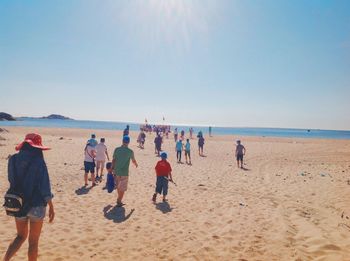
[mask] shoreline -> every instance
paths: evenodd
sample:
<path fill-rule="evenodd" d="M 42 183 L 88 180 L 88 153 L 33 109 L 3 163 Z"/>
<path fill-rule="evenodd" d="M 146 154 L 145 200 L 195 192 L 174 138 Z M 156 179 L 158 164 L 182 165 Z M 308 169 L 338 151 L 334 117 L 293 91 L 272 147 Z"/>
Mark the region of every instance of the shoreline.
<path fill-rule="evenodd" d="M 273 136 L 255 135 L 249 136 L 251 135 L 229 134 L 215 134 L 209 137 L 208 133 L 204 132 L 205 139 L 226 138 L 236 138 L 250 140 L 263 139 L 267 141 L 277 140 L 294 141 L 306 141 L 310 140 L 315 141 L 344 141 L 342 142 L 350 141 L 350 139 L 334 138 L 335 139 L 329 138 L 307 137 L 289 137 Z M 74 132 L 89 132 L 90 134 L 95 133 L 103 132 L 110 133 L 122 133 L 122 130 L 99 129 L 89 128 L 91 129 L 83 128 L 59 127 L 52 126 L 52 127 L 18 126 L 3 126 L 2 127 L 0 123 L 0 127 L 7 130 L 16 129 L 28 130 L 28 132 L 35 132 L 36 130 L 40 130 L 48 133 L 53 130 L 58 130 L 64 133 L 71 131 Z M 130 133 L 137 137 L 140 131 L 130 130 Z M 172 131 L 169 135 L 169 140 L 173 139 L 173 134 Z M 195 132 L 192 140 L 197 140 Z M 153 131 L 151 134 L 153 137 L 155 134 Z M 184 133 L 187 137 L 188 132 Z M 146 133 L 146 135 L 150 135 L 150 133 Z"/>
<path fill-rule="evenodd" d="M 207 132 L 203 131 L 204 135 L 206 139 L 210 139 L 214 137 L 239 138 L 249 139 L 250 140 L 255 138 L 260 139 L 273 140 L 277 139 L 286 140 L 293 140 L 305 141 L 309 140 L 320 141 L 349 141 L 350 139 L 344 138 L 331 138 L 309 137 L 294 137 L 276 136 L 254 135 L 229 134 L 213 134 L 211 138 Z M 90 129 L 84 128 L 62 127 L 51 126 L 53 127 L 47 126 L 41 126 L 37 127 L 33 126 L 3 126 L 0 124 L 1 128 L 10 130 L 11 129 L 25 129 L 33 131 L 38 130 L 42 130 L 48 132 L 51 130 L 59 130 L 65 132 L 71 130 L 72 132 L 81 131 L 86 132 L 88 131 L 92 133 L 105 132 L 109 133 L 110 132 L 118 133 L 122 133 L 122 130 L 101 129 L 91 128 Z M 129 131 L 135 135 L 138 135 L 139 131 L 131 130 Z M 172 139 L 173 134 L 172 131 L 169 135 L 169 139 Z M 195 132 L 193 135 L 193 140 L 197 140 Z M 184 133 L 188 136 L 188 131 Z M 150 135 L 150 133 L 146 133 L 146 135 Z M 151 133 L 154 135 L 154 132 Z"/>

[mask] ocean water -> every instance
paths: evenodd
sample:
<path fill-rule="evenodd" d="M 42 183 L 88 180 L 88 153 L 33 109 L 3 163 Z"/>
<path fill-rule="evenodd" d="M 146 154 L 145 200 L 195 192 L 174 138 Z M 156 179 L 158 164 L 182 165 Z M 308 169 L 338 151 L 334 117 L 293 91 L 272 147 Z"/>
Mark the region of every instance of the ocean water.
<path fill-rule="evenodd" d="M 226 135 L 249 136 L 278 137 L 312 138 L 331 139 L 350 139 L 350 131 L 326 130 L 320 130 L 294 129 L 272 128 L 256 128 L 212 127 L 212 135 Z M 30 119 L 22 119 L 24 120 L 12 121 L 0 121 L 0 127 L 13 126 L 60 128 L 76 128 L 96 130 L 102 129 L 107 130 L 122 130 L 126 127 L 127 123 L 132 131 L 138 131 L 140 124 L 133 123 L 119 122 L 97 121 L 69 120 Z M 202 131 L 207 136 L 210 128 L 207 126 L 200 127 L 196 126 L 193 127 L 195 135 L 198 131 Z M 172 130 L 176 127 L 178 127 L 179 132 L 183 130 L 188 133 L 190 126 L 172 126 Z"/>

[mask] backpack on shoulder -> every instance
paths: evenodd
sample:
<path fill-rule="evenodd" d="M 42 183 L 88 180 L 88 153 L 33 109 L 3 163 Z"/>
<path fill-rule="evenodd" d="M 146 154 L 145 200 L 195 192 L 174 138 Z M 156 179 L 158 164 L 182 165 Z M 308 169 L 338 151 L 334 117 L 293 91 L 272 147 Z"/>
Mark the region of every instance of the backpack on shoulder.
<path fill-rule="evenodd" d="M 3 206 L 5 210 L 7 215 L 10 216 L 18 217 L 25 216 L 28 212 L 30 208 L 30 207 L 24 198 L 23 193 L 19 192 L 18 187 L 17 188 L 18 182 L 15 180 L 18 178 L 17 175 L 16 167 L 15 163 L 16 159 L 16 155 L 17 154 L 13 155 L 9 158 L 8 169 L 9 174 L 13 175 L 14 184 L 10 184 L 10 187 L 6 193 L 4 197 L 4 202 Z M 28 171 L 30 164 L 28 164 L 26 171 Z"/>

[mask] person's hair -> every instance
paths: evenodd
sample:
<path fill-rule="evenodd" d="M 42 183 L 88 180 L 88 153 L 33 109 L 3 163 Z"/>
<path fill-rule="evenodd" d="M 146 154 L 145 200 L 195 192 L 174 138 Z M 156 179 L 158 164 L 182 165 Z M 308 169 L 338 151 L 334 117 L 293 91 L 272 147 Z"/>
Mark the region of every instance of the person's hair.
<path fill-rule="evenodd" d="M 112 163 L 111 162 L 107 162 L 106 165 L 106 169 L 111 169 L 112 167 Z"/>
<path fill-rule="evenodd" d="M 34 155 L 32 156 L 43 158 L 43 153 L 41 149 L 33 147 L 28 143 L 26 143 L 28 142 L 24 143 L 21 149 L 21 151 L 26 151 L 30 152 L 30 153 Z"/>
<path fill-rule="evenodd" d="M 97 135 L 93 134 L 92 133 L 91 138 L 96 138 L 96 136 Z"/>
<path fill-rule="evenodd" d="M 189 139 L 185 140 L 188 142 L 189 142 Z"/>
<path fill-rule="evenodd" d="M 101 142 L 105 142 L 105 138 L 101 138 L 100 141 Z"/>

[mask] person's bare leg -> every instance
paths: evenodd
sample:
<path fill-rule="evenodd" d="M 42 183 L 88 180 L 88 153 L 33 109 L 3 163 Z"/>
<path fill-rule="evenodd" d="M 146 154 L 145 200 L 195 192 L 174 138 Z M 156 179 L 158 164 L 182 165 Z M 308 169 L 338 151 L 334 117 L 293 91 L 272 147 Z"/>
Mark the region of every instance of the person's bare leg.
<path fill-rule="evenodd" d="M 117 191 L 118 193 L 117 204 L 122 204 L 122 200 L 124 195 L 124 191 L 118 190 Z"/>
<path fill-rule="evenodd" d="M 98 177 L 100 168 L 96 168 L 96 177 Z"/>
<path fill-rule="evenodd" d="M 101 166 L 100 178 L 101 177 L 102 178 L 104 167 L 105 166 Z"/>
<path fill-rule="evenodd" d="M 91 173 L 91 176 L 92 186 L 96 185 L 95 184 L 95 174 L 93 173 Z"/>
<path fill-rule="evenodd" d="M 29 241 L 28 256 L 28 261 L 35 261 L 37 260 L 38 252 L 38 248 L 39 240 L 43 223 L 43 220 L 39 220 L 41 221 L 30 221 Z"/>
<path fill-rule="evenodd" d="M 88 184 L 88 173 L 85 173 L 84 176 L 85 186 L 89 185 Z"/>
<path fill-rule="evenodd" d="M 17 232 L 17 236 L 16 237 L 9 246 L 3 260 L 6 261 L 10 260 L 15 254 L 19 249 L 27 238 L 28 234 L 28 219 L 22 220 L 15 219 Z"/>

